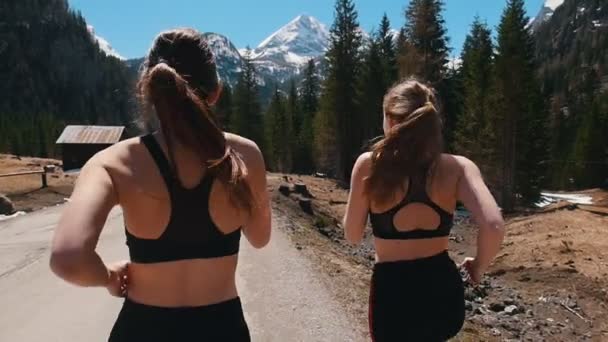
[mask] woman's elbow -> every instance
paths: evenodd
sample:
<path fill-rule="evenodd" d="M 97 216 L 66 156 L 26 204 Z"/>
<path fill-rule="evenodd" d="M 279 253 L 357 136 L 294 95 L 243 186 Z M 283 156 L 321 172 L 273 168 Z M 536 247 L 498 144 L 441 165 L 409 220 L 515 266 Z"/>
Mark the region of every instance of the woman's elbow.
<path fill-rule="evenodd" d="M 249 241 L 250 245 L 256 249 L 261 249 L 268 245 L 268 244 L 270 240 L 270 236 L 267 236 L 267 237 L 255 239 L 249 239 Z"/>
<path fill-rule="evenodd" d="M 245 232 L 248 241 L 251 246 L 257 249 L 259 249 L 263 248 L 268 245 L 269 242 L 271 237 L 271 229 L 270 224 L 265 230 L 264 228 L 264 232 L 256 232 L 252 234 L 247 234 L 247 232 Z"/>
<path fill-rule="evenodd" d="M 67 280 L 75 278 L 80 272 L 81 258 L 82 253 L 72 250 L 68 250 L 54 249 L 51 253 L 49 263 L 50 268 L 54 274 L 63 279 Z"/>

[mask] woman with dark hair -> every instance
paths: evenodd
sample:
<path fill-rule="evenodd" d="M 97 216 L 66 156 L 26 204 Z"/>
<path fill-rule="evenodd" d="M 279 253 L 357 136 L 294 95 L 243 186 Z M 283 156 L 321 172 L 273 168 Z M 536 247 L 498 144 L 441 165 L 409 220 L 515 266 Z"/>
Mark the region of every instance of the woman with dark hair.
<path fill-rule="evenodd" d="M 373 230 L 376 259 L 371 282 L 369 314 L 371 335 L 374 341 L 444 341 L 455 336 L 462 327 L 464 320 L 464 286 L 458 268 L 448 255 L 448 242 L 456 204 L 460 200 L 471 213 L 480 228 L 476 258 L 466 258 L 463 265 L 474 283 L 479 282 L 481 277 L 499 250 L 504 234 L 502 216 L 476 165 L 466 158 L 442 153 L 442 128 L 438 102 L 433 89 L 411 78 L 389 90 L 384 99 L 384 138 L 375 144 L 370 152 L 360 156 L 353 168 L 351 190 L 344 223 L 346 239 L 356 244 L 361 242 L 369 215 Z"/>
<path fill-rule="evenodd" d="M 214 57 L 206 40 L 201 33 L 190 29 L 179 29 L 161 33 L 155 40 L 144 65 L 138 86 L 141 96 L 154 111 L 160 127 L 159 132 L 121 142 L 95 155 L 83 168 L 70 201 L 55 232 L 50 263 L 52 270 L 66 281 L 81 286 L 104 286 L 113 296 L 127 297 L 110 336 L 110 341 L 250 341 L 249 333 L 235 285 L 235 277 L 241 231 L 254 247 L 261 248 L 269 242 L 271 227 L 269 198 L 267 194 L 264 161 L 256 144 L 244 138 L 220 131 L 209 109 L 221 95 Z M 111 209 L 118 204 L 123 210 L 130 261 L 106 265 L 95 251 L 99 236 Z"/>

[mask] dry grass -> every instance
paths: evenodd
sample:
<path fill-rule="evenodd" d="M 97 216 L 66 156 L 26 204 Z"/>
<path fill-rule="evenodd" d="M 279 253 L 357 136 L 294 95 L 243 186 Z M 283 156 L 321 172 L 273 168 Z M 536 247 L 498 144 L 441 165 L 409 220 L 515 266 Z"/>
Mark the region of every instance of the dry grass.
<path fill-rule="evenodd" d="M 31 175 L 0 178 L 0 193 L 5 194 L 14 202 L 17 210 L 24 211 L 30 211 L 64 202 L 64 198 L 69 197 L 72 191 L 75 180 L 75 175 L 67 175 L 62 172 L 61 168 L 57 168 L 55 173 L 47 175 L 48 188 L 42 190 L 42 184 L 41 175 Z M 16 173 L 21 172 L 41 170 L 45 165 L 61 165 L 60 161 L 52 159 L 34 158 L 25 157 L 19 158 L 10 155 L 0 154 L 0 174 Z"/>

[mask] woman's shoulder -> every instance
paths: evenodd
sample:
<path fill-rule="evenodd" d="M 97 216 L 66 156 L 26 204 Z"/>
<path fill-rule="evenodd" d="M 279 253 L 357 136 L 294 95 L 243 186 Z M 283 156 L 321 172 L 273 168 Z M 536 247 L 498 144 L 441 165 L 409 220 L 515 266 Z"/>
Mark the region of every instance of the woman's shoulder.
<path fill-rule="evenodd" d="M 226 132 L 225 135 L 227 143 L 230 147 L 234 149 L 238 152 L 245 155 L 261 153 L 260 149 L 257 144 L 253 141 L 249 139 L 236 134 Z"/>
<path fill-rule="evenodd" d="M 452 173 L 456 172 L 459 174 L 463 173 L 466 169 L 477 168 L 474 162 L 464 156 L 451 154 L 442 154 L 439 159 L 439 167 L 444 170 L 448 171 Z"/>
<path fill-rule="evenodd" d="M 141 158 L 141 153 L 139 153 L 142 148 L 139 137 L 126 139 L 98 152 L 89 159 L 85 165 L 85 167 L 101 167 L 111 174 L 129 167 L 138 162 Z"/>
<path fill-rule="evenodd" d="M 236 134 L 225 132 L 226 141 L 229 147 L 241 155 L 245 161 L 245 162 L 256 163 L 263 160 L 262 153 L 260 149 L 257 144 L 253 141 L 247 138 L 240 136 Z"/>
<path fill-rule="evenodd" d="M 353 168 L 353 172 L 354 178 L 360 178 L 362 179 L 370 175 L 372 167 L 372 152 L 365 152 L 358 157 Z"/>
<path fill-rule="evenodd" d="M 125 161 L 132 157 L 134 152 L 142 149 L 141 138 L 139 137 L 132 138 L 126 139 L 115 144 L 97 153 L 94 157 L 95 158 L 109 162 Z"/>

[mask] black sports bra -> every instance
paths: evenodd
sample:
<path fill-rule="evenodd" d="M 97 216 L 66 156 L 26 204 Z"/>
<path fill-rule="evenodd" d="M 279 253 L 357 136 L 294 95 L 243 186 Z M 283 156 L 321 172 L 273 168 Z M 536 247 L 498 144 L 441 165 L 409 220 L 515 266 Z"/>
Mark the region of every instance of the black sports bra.
<path fill-rule="evenodd" d="M 426 191 L 427 175 L 425 171 L 424 176 L 410 177 L 408 191 L 405 197 L 401 202 L 391 209 L 382 213 L 374 213 L 370 212 L 370 220 L 373 230 L 374 236 L 382 239 L 397 240 L 423 239 L 449 236 L 453 223 L 453 214 L 447 212 L 431 200 Z M 434 210 L 439 216 L 440 220 L 439 226 L 435 230 L 418 229 L 407 231 L 399 231 L 394 224 L 394 217 L 403 208 L 412 203 L 420 203 L 428 206 Z"/>
<path fill-rule="evenodd" d="M 170 218 L 166 228 L 162 235 L 156 239 L 142 239 L 133 235 L 126 229 L 126 237 L 131 261 L 138 263 L 155 263 L 191 259 L 206 259 L 233 255 L 238 253 L 241 234 L 241 229 L 229 234 L 225 234 L 219 230 L 212 220 L 209 210 L 209 199 L 214 178 L 206 175 L 201 181 L 199 185 L 192 189 L 184 188 L 171 170 L 169 163 L 158 143 L 152 135 L 145 135 L 141 139 L 156 163 L 169 191 L 171 206 Z"/>

